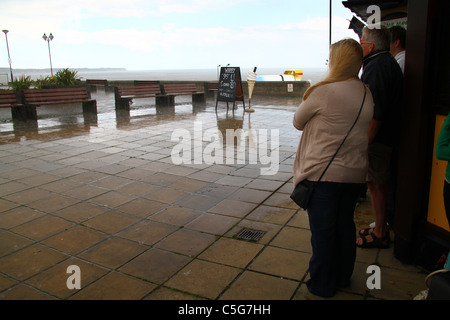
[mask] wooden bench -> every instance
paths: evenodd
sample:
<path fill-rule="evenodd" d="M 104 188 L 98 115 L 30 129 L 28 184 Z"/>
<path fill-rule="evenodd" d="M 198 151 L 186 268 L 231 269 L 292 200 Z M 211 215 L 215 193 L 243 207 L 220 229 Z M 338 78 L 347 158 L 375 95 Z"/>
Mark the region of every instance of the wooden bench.
<path fill-rule="evenodd" d="M 11 90 L 0 90 L 0 108 L 15 107 L 23 105 L 19 103 L 18 104 L 15 91 Z"/>
<path fill-rule="evenodd" d="M 135 86 L 139 86 L 144 85 L 144 86 L 153 85 L 158 85 L 159 87 L 159 81 L 155 80 L 135 80 L 134 83 Z"/>
<path fill-rule="evenodd" d="M 207 85 L 207 90 L 210 91 L 218 91 L 219 83 L 217 82 L 208 82 Z"/>
<path fill-rule="evenodd" d="M 112 87 L 109 86 L 108 81 L 109 80 L 97 79 L 87 79 L 86 82 L 86 86 L 89 93 L 92 92 L 96 92 L 100 89 L 98 88 L 103 88 L 105 92 L 109 92 L 112 91 Z"/>
<path fill-rule="evenodd" d="M 203 91 L 199 91 L 195 83 L 169 83 L 162 85 L 162 92 L 165 97 L 164 101 L 161 97 L 161 102 L 170 105 L 174 105 L 174 100 L 175 96 L 184 95 L 192 95 L 192 102 L 194 103 L 205 102 L 205 95 Z"/>
<path fill-rule="evenodd" d="M 89 86 L 96 87 L 100 86 L 107 87 L 108 85 L 108 81 L 106 80 L 91 79 L 87 79 L 86 81 L 86 85 Z"/>
<path fill-rule="evenodd" d="M 162 95 L 160 85 L 156 83 L 156 84 L 137 85 L 133 86 L 115 87 L 114 91 L 115 93 L 115 103 L 116 109 L 129 110 L 132 99 L 137 98 L 145 98 L 158 97 Z"/>
<path fill-rule="evenodd" d="M 206 95 L 211 98 L 213 97 L 215 98 L 218 91 L 219 83 L 217 82 L 207 82 L 206 81 L 205 86 Z"/>
<path fill-rule="evenodd" d="M 0 90 L 0 108 L 11 108 L 12 119 L 15 120 L 24 120 L 23 118 L 23 114 L 20 112 L 18 107 L 23 107 L 23 104 L 19 103 L 17 97 L 16 92 L 13 90 Z"/>
<path fill-rule="evenodd" d="M 36 107 L 46 105 L 57 105 L 78 103 L 82 103 L 83 109 L 83 114 L 88 113 L 97 115 L 97 105 L 96 100 L 92 99 L 86 87 L 72 87 L 70 88 L 62 88 L 40 89 L 27 89 L 23 90 L 23 96 L 24 108 L 26 112 L 25 116 L 27 120 L 37 120 L 37 116 Z"/>

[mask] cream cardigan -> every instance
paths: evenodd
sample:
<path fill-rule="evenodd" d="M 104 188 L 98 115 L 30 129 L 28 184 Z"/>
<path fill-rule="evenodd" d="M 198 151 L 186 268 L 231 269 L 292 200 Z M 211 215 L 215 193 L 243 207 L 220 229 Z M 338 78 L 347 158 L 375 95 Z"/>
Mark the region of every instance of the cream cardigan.
<path fill-rule="evenodd" d="M 369 89 L 358 79 L 349 80 L 323 85 L 316 88 L 309 96 L 306 101 L 302 102 L 295 113 L 293 123 L 296 129 L 303 131 L 293 167 L 294 185 L 305 179 L 317 181 L 354 122 L 357 116 L 362 103 L 365 88 L 367 93 L 364 105 L 360 116 L 355 126 L 334 160 L 323 177 L 322 181 L 350 183 L 365 183 L 368 165 L 367 151 L 368 147 L 368 127 L 373 115 L 373 108 L 374 104 L 372 95 Z"/>

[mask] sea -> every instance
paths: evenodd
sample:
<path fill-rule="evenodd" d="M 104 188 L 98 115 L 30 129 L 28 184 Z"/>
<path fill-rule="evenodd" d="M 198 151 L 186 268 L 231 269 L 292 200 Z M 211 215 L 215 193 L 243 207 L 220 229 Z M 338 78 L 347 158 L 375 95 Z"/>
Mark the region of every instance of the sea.
<path fill-rule="evenodd" d="M 111 81 L 116 80 L 148 80 L 171 81 L 214 81 L 218 79 L 220 72 L 220 66 L 215 68 L 195 69 L 178 69 L 156 70 L 128 70 L 124 68 L 68 68 L 73 71 L 76 71 L 81 80 L 94 79 L 105 79 Z M 325 77 L 327 70 L 326 68 L 294 68 L 290 67 L 282 68 L 266 68 L 262 67 L 257 69 L 256 73 L 259 75 L 279 75 L 283 74 L 285 70 L 303 70 L 302 80 L 310 81 L 312 85 Z M 16 78 L 23 76 L 29 76 L 33 80 L 46 77 L 51 75 L 51 69 L 13 69 L 13 77 Z M 0 85 L 5 85 L 10 77 L 10 68 L 0 68 Z M 240 67 L 241 79 L 245 81 L 247 73 L 254 68 L 250 68 Z M 53 68 L 53 73 L 60 69 Z"/>

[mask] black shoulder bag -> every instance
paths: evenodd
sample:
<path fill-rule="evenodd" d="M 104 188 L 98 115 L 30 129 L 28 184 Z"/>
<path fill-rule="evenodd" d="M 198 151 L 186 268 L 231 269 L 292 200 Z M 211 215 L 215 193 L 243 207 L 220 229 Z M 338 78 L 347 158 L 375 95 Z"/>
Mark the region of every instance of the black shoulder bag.
<path fill-rule="evenodd" d="M 366 95 L 366 88 L 364 87 L 365 91 L 363 101 L 361 106 L 357 117 L 354 122 L 352 126 L 343 140 L 338 149 L 333 156 L 317 182 L 308 180 L 304 180 L 297 184 L 295 188 L 290 197 L 294 202 L 302 208 L 306 210 L 309 206 L 311 199 L 317 184 L 321 181 L 322 178 L 336 156 L 349 135 L 352 130 L 356 124 L 359 118 L 365 101 Z"/>

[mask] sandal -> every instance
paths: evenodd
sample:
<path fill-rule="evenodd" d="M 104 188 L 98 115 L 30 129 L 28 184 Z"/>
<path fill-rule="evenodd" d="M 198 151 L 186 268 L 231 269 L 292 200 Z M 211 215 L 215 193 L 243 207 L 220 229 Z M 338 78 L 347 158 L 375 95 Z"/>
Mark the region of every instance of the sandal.
<path fill-rule="evenodd" d="M 361 237 L 365 237 L 372 234 L 373 232 L 373 228 L 369 228 L 371 227 L 367 228 L 366 228 L 359 231 L 360 238 Z"/>
<path fill-rule="evenodd" d="M 374 234 L 373 233 L 373 229 L 375 228 L 370 227 L 368 228 L 366 228 L 359 231 L 359 233 L 360 237 L 364 237 L 370 235 Z M 387 225 L 386 229 L 386 233 L 390 232 L 389 231 L 389 225 Z"/>
<path fill-rule="evenodd" d="M 381 249 L 388 248 L 390 243 L 390 238 L 388 233 L 384 236 L 381 238 L 376 237 L 374 233 L 373 232 L 369 235 L 372 237 L 372 241 L 368 242 L 367 238 L 366 236 L 362 237 L 361 238 L 363 242 L 362 244 L 358 244 L 358 242 L 356 245 L 361 248 L 377 248 Z"/>

